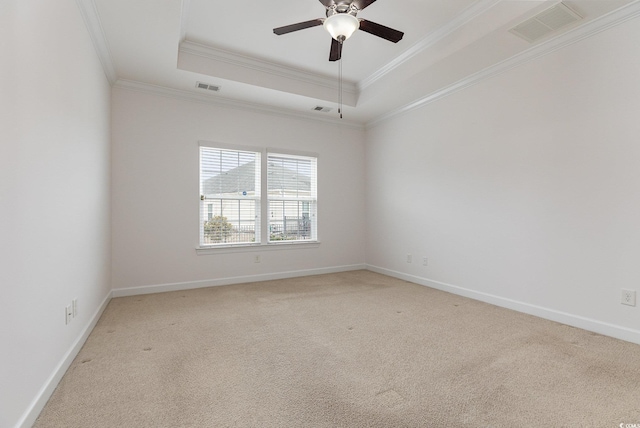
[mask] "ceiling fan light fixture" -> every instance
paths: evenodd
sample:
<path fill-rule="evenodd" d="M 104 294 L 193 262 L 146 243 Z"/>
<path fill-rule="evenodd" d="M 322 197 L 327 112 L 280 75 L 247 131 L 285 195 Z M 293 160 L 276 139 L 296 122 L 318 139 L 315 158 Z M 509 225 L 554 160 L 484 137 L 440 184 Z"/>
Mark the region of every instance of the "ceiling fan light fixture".
<path fill-rule="evenodd" d="M 337 13 L 326 18 L 323 24 L 324 27 L 334 39 L 340 42 L 343 42 L 349 38 L 360 26 L 360 21 L 354 16 L 348 13 Z"/>

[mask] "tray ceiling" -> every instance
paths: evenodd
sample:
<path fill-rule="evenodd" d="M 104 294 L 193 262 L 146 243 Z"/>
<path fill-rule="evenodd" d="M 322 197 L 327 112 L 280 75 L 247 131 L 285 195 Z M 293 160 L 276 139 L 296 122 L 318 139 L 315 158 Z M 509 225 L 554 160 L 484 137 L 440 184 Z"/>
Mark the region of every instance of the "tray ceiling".
<path fill-rule="evenodd" d="M 337 119 L 334 108 L 338 98 L 338 63 L 328 61 L 331 38 L 321 25 L 281 36 L 273 35 L 272 28 L 324 17 L 324 6 L 318 0 L 280 0 L 276 6 L 268 2 L 241 3 L 203 0 L 81 0 L 85 11 L 94 12 L 93 31 L 104 38 L 108 58 L 117 84 L 225 103 L 265 109 L 329 120 Z M 572 34 L 582 38 L 589 31 L 598 32 L 597 24 L 603 27 L 639 13 L 638 0 L 568 0 L 561 3 L 582 18 L 550 32 L 534 42 L 526 41 L 509 30 L 556 5 L 558 1 L 486 0 L 378 0 L 359 13 L 359 17 L 403 31 L 406 35 L 397 45 L 359 30 L 344 45 L 342 59 L 344 82 L 344 123 L 367 124 L 432 97 L 506 62 Z M 197 81 L 219 87 L 219 91 L 198 89 Z M 329 113 L 313 110 L 319 106 L 332 108 Z"/>

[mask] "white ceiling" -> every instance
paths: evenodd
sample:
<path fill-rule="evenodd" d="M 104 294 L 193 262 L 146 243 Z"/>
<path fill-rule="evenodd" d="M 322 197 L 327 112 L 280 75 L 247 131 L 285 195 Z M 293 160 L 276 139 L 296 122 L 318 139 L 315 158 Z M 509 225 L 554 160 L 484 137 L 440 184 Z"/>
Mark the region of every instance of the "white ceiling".
<path fill-rule="evenodd" d="M 229 103 L 330 120 L 337 119 L 338 81 L 338 63 L 328 61 L 331 38 L 321 25 L 281 36 L 273 35 L 272 28 L 323 17 L 326 8 L 317 0 L 281 0 L 275 5 L 266 1 L 238 2 L 214 0 L 92 0 L 97 19 L 118 84 L 209 98 L 213 102 Z M 613 18 L 621 21 L 626 14 L 638 14 L 638 0 L 564 0 L 565 4 L 584 18 L 532 44 L 510 33 L 512 27 L 558 3 L 554 1 L 510 0 L 377 0 L 357 16 L 405 32 L 403 40 L 395 44 L 359 30 L 344 44 L 342 56 L 344 123 L 366 124 L 442 93 L 444 88 L 454 89 L 463 86 L 470 76 L 490 75 L 525 54 L 533 55 L 547 46 L 553 49 L 561 38 L 575 33 L 577 39 L 588 33 L 581 28 L 598 31 L 597 22 L 604 28 Z M 198 81 L 220 86 L 220 93 L 195 88 Z M 317 105 L 333 108 L 329 113 L 312 112 Z"/>

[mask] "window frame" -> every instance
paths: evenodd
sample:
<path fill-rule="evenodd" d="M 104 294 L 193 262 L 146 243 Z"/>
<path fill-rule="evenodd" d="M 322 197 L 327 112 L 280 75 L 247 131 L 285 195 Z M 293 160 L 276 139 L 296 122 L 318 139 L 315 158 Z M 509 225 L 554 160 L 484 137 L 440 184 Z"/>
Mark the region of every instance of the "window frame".
<path fill-rule="evenodd" d="M 318 213 L 319 200 L 317 188 L 319 169 L 319 155 L 315 153 L 277 148 L 249 146 L 219 143 L 210 141 L 198 141 L 198 214 L 198 244 L 195 251 L 199 255 L 227 253 L 236 253 L 250 251 L 259 251 L 267 249 L 312 248 L 319 246 L 320 242 L 318 231 L 319 218 Z M 201 213 L 202 205 L 200 200 L 201 182 L 200 172 L 202 167 L 200 153 L 200 147 L 206 147 L 214 149 L 260 153 L 260 191 L 259 202 L 260 218 L 258 227 L 260 231 L 259 242 L 251 243 L 226 243 L 203 245 L 202 240 L 203 229 L 202 216 L 208 213 Z M 269 226 L 268 172 L 268 156 L 275 155 L 315 159 L 315 178 L 312 178 L 316 185 L 315 206 L 315 225 L 312 237 L 316 239 L 271 241 L 270 237 Z"/>
<path fill-rule="evenodd" d="M 267 151 L 266 155 L 267 159 L 267 173 L 268 175 L 271 167 L 269 164 L 270 160 L 276 159 L 280 159 L 296 163 L 296 173 L 299 174 L 298 166 L 298 162 L 310 162 L 311 173 L 309 185 L 309 196 L 303 196 L 299 195 L 300 189 L 296 189 L 297 196 L 274 196 L 269 194 L 269 184 L 269 176 L 267 175 L 267 193 L 265 203 L 268 209 L 267 225 L 269 233 L 267 242 L 273 244 L 277 244 L 289 242 L 313 242 L 317 241 L 317 208 L 318 204 L 317 197 L 317 163 L 318 157 L 313 155 L 296 153 L 286 153 L 280 150 L 271 149 Z M 273 239 L 272 228 L 272 216 L 273 218 L 272 202 L 283 202 L 282 215 L 282 233 L 286 235 L 286 228 L 287 208 L 285 204 L 294 202 L 297 206 L 296 211 L 299 212 L 301 206 L 307 205 L 309 217 L 314 219 L 309 221 L 309 231 L 310 239 L 285 239 L 281 240 Z M 300 221 L 302 217 L 298 215 L 296 219 L 297 221 L 296 234 L 300 236 Z"/>
<path fill-rule="evenodd" d="M 202 184 L 203 186 L 202 171 L 203 167 L 202 150 L 204 148 L 215 150 L 240 153 L 248 153 L 256 155 L 259 161 L 260 174 L 259 179 L 262 181 L 263 153 L 255 148 L 242 146 L 232 146 L 221 144 L 203 142 L 199 142 L 198 147 L 198 175 L 199 197 L 200 200 L 199 207 L 198 233 L 199 237 L 198 248 L 207 248 L 205 249 L 255 245 L 260 245 L 262 234 L 261 228 L 263 223 L 261 217 L 263 213 L 262 206 L 262 182 L 260 182 L 260 190 L 254 190 L 255 195 L 244 198 L 237 196 L 233 197 L 229 196 L 221 196 L 220 198 L 202 199 L 203 195 Z M 224 200 L 232 203 L 238 200 L 238 205 L 243 201 L 253 201 L 257 205 L 255 211 L 259 220 L 254 222 L 254 237 L 255 242 L 228 242 L 208 244 L 204 244 L 204 223 L 210 214 L 208 210 L 218 203 L 225 204 Z M 245 221 L 240 213 L 238 219 L 239 224 Z"/>

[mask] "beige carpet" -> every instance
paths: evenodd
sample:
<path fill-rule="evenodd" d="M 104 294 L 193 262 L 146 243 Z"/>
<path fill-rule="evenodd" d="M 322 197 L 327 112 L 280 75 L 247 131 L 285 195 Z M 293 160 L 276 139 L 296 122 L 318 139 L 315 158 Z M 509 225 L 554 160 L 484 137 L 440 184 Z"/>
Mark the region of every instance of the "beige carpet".
<path fill-rule="evenodd" d="M 640 346 L 562 325 L 366 271 L 335 274 L 113 299 L 34 426 L 39 427 L 578 427 L 618 427 L 622 424 L 640 424 Z"/>

